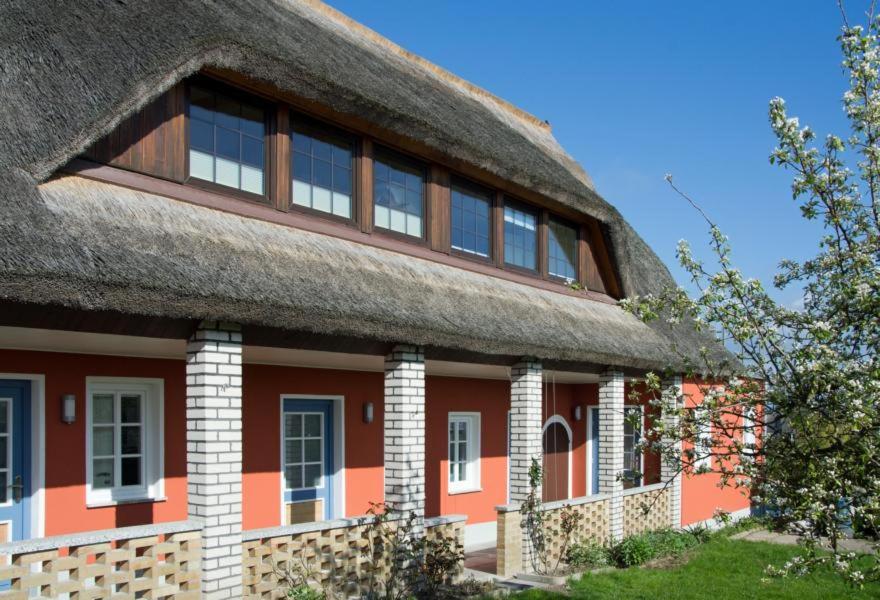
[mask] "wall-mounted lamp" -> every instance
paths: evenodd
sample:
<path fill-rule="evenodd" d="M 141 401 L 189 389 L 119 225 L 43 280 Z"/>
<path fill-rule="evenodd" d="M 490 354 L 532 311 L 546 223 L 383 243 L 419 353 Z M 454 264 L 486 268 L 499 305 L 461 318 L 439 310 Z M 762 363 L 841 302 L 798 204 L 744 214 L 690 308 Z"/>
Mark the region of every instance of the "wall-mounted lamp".
<path fill-rule="evenodd" d="M 76 418 L 76 398 L 74 394 L 64 394 L 61 398 L 61 419 L 63 423 L 68 424 L 74 423 Z"/>
<path fill-rule="evenodd" d="M 372 402 L 367 402 L 363 404 L 363 422 L 369 424 L 373 422 L 374 418 L 374 406 Z"/>
<path fill-rule="evenodd" d="M 582 406 L 578 405 L 576 405 L 573 410 L 573 417 L 576 422 L 577 422 L 581 421 L 582 417 Z"/>

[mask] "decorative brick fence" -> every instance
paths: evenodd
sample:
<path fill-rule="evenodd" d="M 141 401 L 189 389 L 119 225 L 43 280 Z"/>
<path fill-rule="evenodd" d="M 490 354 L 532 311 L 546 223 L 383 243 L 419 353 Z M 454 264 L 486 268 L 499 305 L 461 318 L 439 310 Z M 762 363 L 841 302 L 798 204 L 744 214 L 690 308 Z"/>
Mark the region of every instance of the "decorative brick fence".
<path fill-rule="evenodd" d="M 602 494 L 542 504 L 541 508 L 554 527 L 558 529 L 561 512 L 564 507 L 569 506 L 583 515 L 578 528 L 574 535 L 576 539 L 583 540 L 590 539 L 602 544 L 608 539 L 609 529 L 609 495 Z M 497 575 L 507 577 L 530 570 L 530 566 L 523 563 L 521 516 L 518 503 L 495 507 L 498 513 L 497 548 Z M 560 545 L 558 540 L 548 540 L 548 550 L 553 560 L 559 557 Z"/>
<path fill-rule="evenodd" d="M 330 587 L 345 597 L 358 596 L 368 589 L 371 578 L 383 576 L 388 568 L 388 557 L 372 552 L 368 526 L 369 518 L 363 517 L 301 524 L 243 532 L 243 597 L 249 599 L 284 598 L 286 591 L 281 584 L 285 571 L 305 573 L 313 584 Z M 462 544 L 466 517 L 461 515 L 425 519 L 426 536 L 430 539 L 438 535 L 453 536 Z"/>
<path fill-rule="evenodd" d="M 672 526 L 669 516 L 670 512 L 669 506 L 670 489 L 662 484 L 652 485 L 623 491 L 623 516 L 624 536 Z M 650 508 L 649 512 L 645 513 L 645 508 Z"/>
<path fill-rule="evenodd" d="M 9 589 L 0 591 L 0 599 L 20 599 L 33 598 L 50 599 L 110 598 L 123 600 L 140 598 L 200 599 L 201 530 L 197 523 L 184 521 L 162 524 L 131 527 L 1 544 L 0 582 L 9 583 Z"/>
<path fill-rule="evenodd" d="M 605 544 L 611 537 L 611 494 L 599 494 L 579 498 L 542 504 L 541 508 L 547 516 L 552 527 L 558 530 L 562 509 L 568 505 L 583 516 L 573 536 L 576 541 L 591 540 L 599 544 Z M 660 484 L 622 491 L 623 531 L 625 535 L 671 526 L 669 504 L 669 490 Z M 507 577 L 531 570 L 531 565 L 524 564 L 523 553 L 523 532 L 521 526 L 520 504 L 497 506 L 497 575 Z M 561 540 L 547 540 L 547 548 L 552 562 L 560 558 Z M 649 514 L 643 513 L 643 505 L 651 505 Z M 656 497 L 656 503 L 651 504 Z"/>

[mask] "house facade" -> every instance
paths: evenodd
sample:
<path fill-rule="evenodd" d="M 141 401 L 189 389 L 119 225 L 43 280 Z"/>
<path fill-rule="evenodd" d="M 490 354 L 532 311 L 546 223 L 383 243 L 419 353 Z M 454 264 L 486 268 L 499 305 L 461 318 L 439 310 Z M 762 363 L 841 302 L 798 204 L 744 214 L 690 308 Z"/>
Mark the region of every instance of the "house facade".
<path fill-rule="evenodd" d="M 225 598 L 278 596 L 271 561 L 309 554 L 357 577 L 367 568 L 357 551 L 361 515 L 381 501 L 415 514 L 426 535 L 451 531 L 470 549 L 498 545 L 500 573 L 525 569 L 516 509 L 528 493 L 531 459 L 543 461 L 542 495 L 549 510 L 566 502 L 583 508 L 590 534 L 607 540 L 650 525 L 679 527 L 710 520 L 716 510 L 748 512 L 749 500 L 737 491 L 720 489 L 715 475 L 676 476 L 677 469 L 636 448 L 653 419 L 666 418 L 630 395 L 648 371 L 668 368 L 682 349 L 696 354 L 711 342 L 687 330 L 643 324 L 616 305 L 621 298 L 656 291 L 673 282 L 666 268 L 554 139 L 548 124 L 408 52 L 319 2 L 190 2 L 166 3 L 10 3 L 2 9 L 4 34 L 0 166 L 0 444 L 0 550 L 6 557 L 0 597 L 75 597 L 76 593 Z M 692 405 L 700 401 L 697 384 L 678 375 L 665 382 Z M 652 517 L 636 516 L 641 500 L 662 496 Z M 641 414 L 642 430 L 624 423 L 629 410 Z"/>

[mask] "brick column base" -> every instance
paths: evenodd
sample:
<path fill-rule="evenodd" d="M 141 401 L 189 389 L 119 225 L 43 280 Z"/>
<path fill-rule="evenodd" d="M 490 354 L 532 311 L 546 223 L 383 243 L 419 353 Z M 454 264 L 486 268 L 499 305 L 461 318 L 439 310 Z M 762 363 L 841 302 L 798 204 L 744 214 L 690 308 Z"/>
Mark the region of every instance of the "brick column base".
<path fill-rule="evenodd" d="M 599 493 L 610 494 L 609 505 L 609 538 L 613 541 L 623 537 L 623 482 L 619 477 L 624 469 L 624 448 L 623 443 L 625 394 L 624 375 L 618 371 L 609 370 L 600 375 L 599 388 L 599 419 L 600 423 L 599 442 L 600 448 L 599 457 Z"/>

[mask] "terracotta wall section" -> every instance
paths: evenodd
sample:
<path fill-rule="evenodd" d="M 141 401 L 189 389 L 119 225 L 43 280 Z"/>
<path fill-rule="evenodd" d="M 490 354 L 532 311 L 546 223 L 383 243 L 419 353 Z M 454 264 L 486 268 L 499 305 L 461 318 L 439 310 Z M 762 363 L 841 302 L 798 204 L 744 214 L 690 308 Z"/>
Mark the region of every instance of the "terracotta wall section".
<path fill-rule="evenodd" d="M 345 397 L 345 516 L 362 515 L 368 510 L 370 501 L 381 502 L 384 496 L 383 438 L 383 373 L 376 373 L 245 364 L 243 375 L 243 442 L 245 450 L 243 457 L 243 528 L 248 529 L 276 526 L 281 523 L 281 396 L 289 394 L 322 396 L 341 395 Z M 363 422 L 362 414 L 364 402 L 374 403 L 374 420 L 369 425 Z"/>
<path fill-rule="evenodd" d="M 0 350 L 1 371 L 9 373 L 45 374 L 45 432 L 48 442 L 46 454 L 45 532 L 47 536 L 126 526 L 185 519 L 187 514 L 186 498 L 185 419 L 185 362 L 181 360 L 150 359 L 9 350 Z M 85 420 L 86 378 L 90 376 L 160 378 L 164 380 L 165 500 L 96 508 L 86 507 L 86 467 Z M 62 423 L 60 418 L 61 396 L 70 393 L 76 395 L 76 421 L 69 425 Z"/>
<path fill-rule="evenodd" d="M 739 511 L 750 507 L 750 501 L 743 491 L 729 487 L 719 487 L 720 475 L 713 473 L 706 473 L 697 475 L 687 476 L 682 477 L 682 525 L 685 526 L 712 518 L 717 510 L 732 512 Z M 693 407 L 702 401 L 703 395 L 698 384 L 693 381 L 685 381 L 683 385 L 686 406 Z M 685 443 L 685 449 L 692 446 Z"/>

